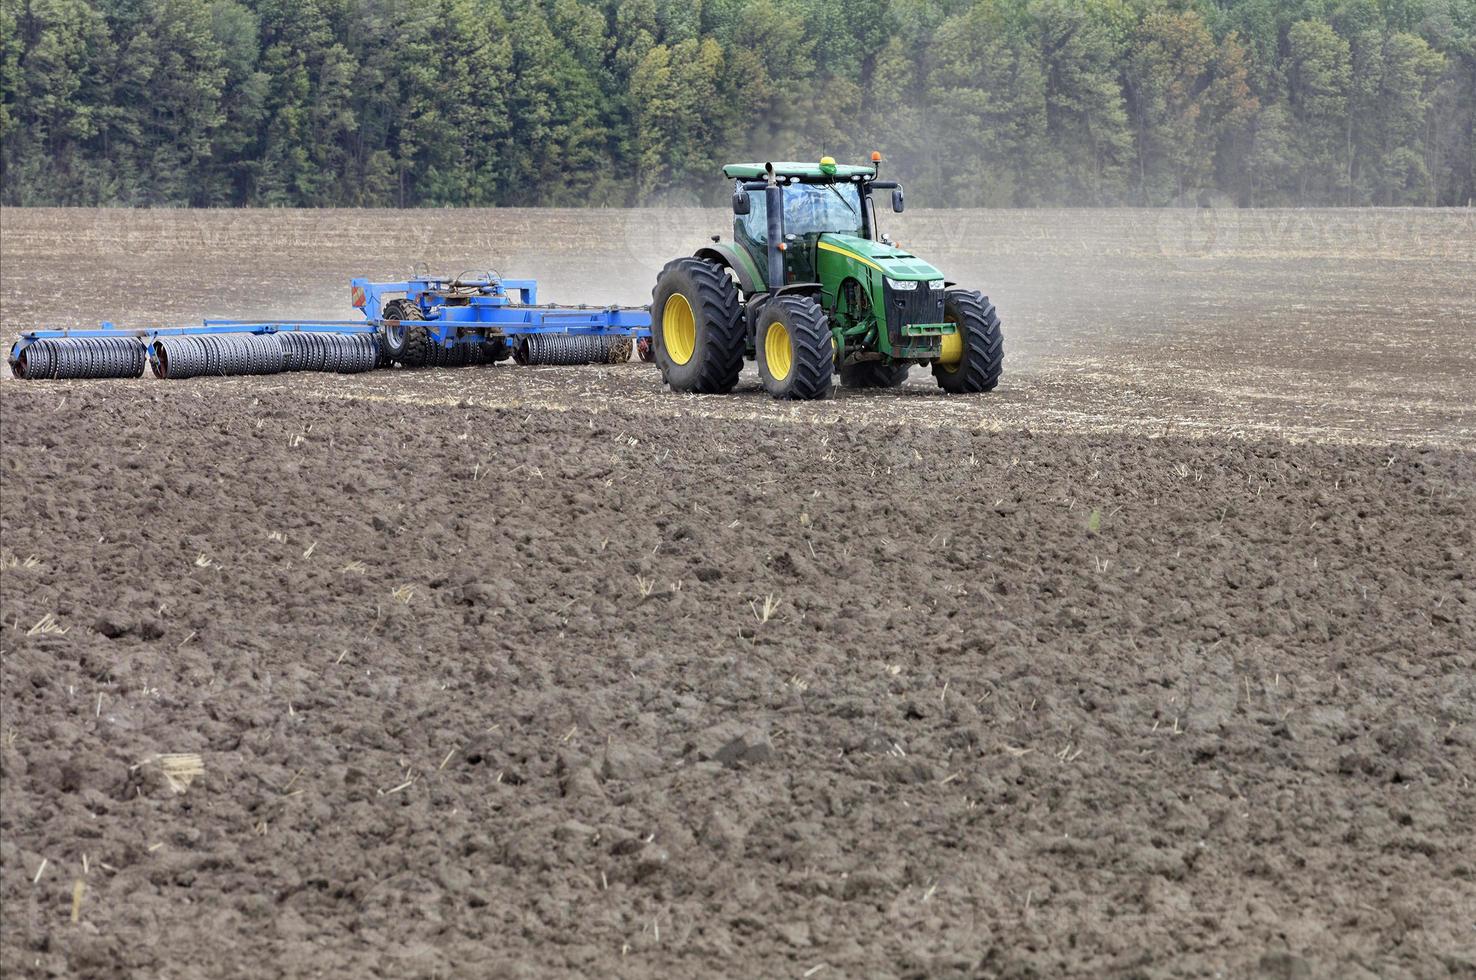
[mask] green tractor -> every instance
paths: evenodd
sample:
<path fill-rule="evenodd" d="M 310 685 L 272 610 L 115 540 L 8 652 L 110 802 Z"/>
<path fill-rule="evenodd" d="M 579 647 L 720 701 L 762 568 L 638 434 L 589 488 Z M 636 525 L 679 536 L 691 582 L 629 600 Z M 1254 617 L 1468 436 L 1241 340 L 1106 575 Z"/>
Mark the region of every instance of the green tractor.
<path fill-rule="evenodd" d="M 895 387 L 903 382 L 912 364 L 927 363 L 944 392 L 972 393 L 993 391 L 1003 370 L 1003 335 L 995 306 L 978 291 L 957 289 L 935 268 L 895 244 L 879 231 L 872 192 L 890 189 L 892 211 L 904 211 L 903 189 L 895 182 L 877 180 L 880 154 L 872 154 L 871 166 L 838 165 L 827 156 L 817 163 L 729 164 L 722 171 L 733 182 L 734 242 L 726 243 L 718 235 L 693 255 L 669 262 L 657 278 L 652 304 L 652 352 L 669 387 L 681 392 L 724 393 L 735 387 L 745 357 L 755 359 L 765 389 L 779 399 L 816 399 L 828 396 L 836 372 L 847 387 Z"/>

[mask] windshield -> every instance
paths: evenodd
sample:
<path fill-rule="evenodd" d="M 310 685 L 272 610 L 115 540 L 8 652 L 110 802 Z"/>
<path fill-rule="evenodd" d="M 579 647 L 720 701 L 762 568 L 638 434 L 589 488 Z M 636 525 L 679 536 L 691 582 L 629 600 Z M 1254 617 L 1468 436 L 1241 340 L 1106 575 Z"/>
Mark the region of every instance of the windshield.
<path fill-rule="evenodd" d="M 797 184 L 784 186 L 784 233 L 800 236 L 812 233 L 827 232 L 861 236 L 863 232 L 862 210 L 859 191 L 855 183 L 815 184 Z M 767 218 L 765 192 L 752 190 L 749 194 L 751 209 L 742 221 L 749 238 L 758 243 L 767 243 Z"/>

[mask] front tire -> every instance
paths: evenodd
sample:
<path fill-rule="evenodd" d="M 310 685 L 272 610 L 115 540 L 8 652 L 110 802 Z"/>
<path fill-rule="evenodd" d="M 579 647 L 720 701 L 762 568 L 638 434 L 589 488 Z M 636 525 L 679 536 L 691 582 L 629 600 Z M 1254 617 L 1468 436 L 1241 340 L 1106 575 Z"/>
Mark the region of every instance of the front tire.
<path fill-rule="evenodd" d="M 834 369 L 834 346 L 826 315 L 818 302 L 810 296 L 784 295 L 768 302 L 763 309 L 755 345 L 759 370 L 765 389 L 777 399 L 808 400 L 826 398 L 830 393 Z"/>
<path fill-rule="evenodd" d="M 652 346 L 665 383 L 675 391 L 713 394 L 728 393 L 736 385 L 743 361 L 745 342 L 737 287 L 721 266 L 702 259 L 690 257 L 673 260 L 662 269 L 653 292 L 652 317 Z"/>
<path fill-rule="evenodd" d="M 957 394 L 991 392 L 997 385 L 1003 369 L 1004 346 L 1001 322 L 996 309 L 989 299 L 975 290 L 950 290 L 945 296 L 944 319 L 955 326 L 955 334 L 943 336 L 943 355 L 933 366 L 932 370 L 937 383 L 945 392 Z"/>

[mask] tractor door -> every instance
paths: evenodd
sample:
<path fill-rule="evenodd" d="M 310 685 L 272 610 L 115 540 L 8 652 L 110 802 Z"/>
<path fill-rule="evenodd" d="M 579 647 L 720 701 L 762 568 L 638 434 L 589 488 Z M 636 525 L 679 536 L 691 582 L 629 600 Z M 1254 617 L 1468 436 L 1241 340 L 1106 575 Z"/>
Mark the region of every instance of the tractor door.
<path fill-rule="evenodd" d="M 748 196 L 750 209 L 747 215 L 735 216 L 734 225 L 734 241 L 747 251 L 761 275 L 767 275 L 767 214 L 765 196 L 762 191 L 749 191 Z"/>
<path fill-rule="evenodd" d="M 814 282 L 819 280 L 818 241 L 823 234 L 863 236 L 866 228 L 863 204 L 858 188 L 854 183 L 822 181 L 792 184 L 785 191 L 786 272 L 792 282 Z"/>
<path fill-rule="evenodd" d="M 787 283 L 817 282 L 817 243 L 822 234 L 830 233 L 864 235 L 867 225 L 864 219 L 860 194 L 853 184 L 789 183 L 784 187 L 785 277 Z M 767 270 L 767 209 L 764 191 L 749 191 L 749 214 L 735 217 L 734 236 L 736 241 L 747 250 L 760 270 Z"/>

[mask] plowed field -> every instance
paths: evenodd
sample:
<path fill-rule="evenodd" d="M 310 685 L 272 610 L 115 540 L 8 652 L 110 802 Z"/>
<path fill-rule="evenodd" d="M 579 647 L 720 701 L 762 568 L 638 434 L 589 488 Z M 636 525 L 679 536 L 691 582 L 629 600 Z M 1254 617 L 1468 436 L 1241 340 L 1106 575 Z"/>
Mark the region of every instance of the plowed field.
<path fill-rule="evenodd" d="M 945 399 L 920 368 L 902 389 L 791 406 L 770 401 L 749 372 L 732 397 L 673 396 L 652 367 L 490 368 L 161 381 L 0 382 L 0 899 L 5 976 L 355 976 L 1470 977 L 1476 968 L 1476 224 L 1470 213 L 1382 212 L 922 212 L 895 219 L 894 236 L 996 301 L 1006 321 L 1006 378 L 994 395 Z M 111 320 L 140 327 L 217 315 L 347 315 L 347 276 L 485 267 L 542 280 L 544 301 L 641 303 L 661 262 L 723 223 L 709 212 L 5 212 L 0 331 Z"/>

